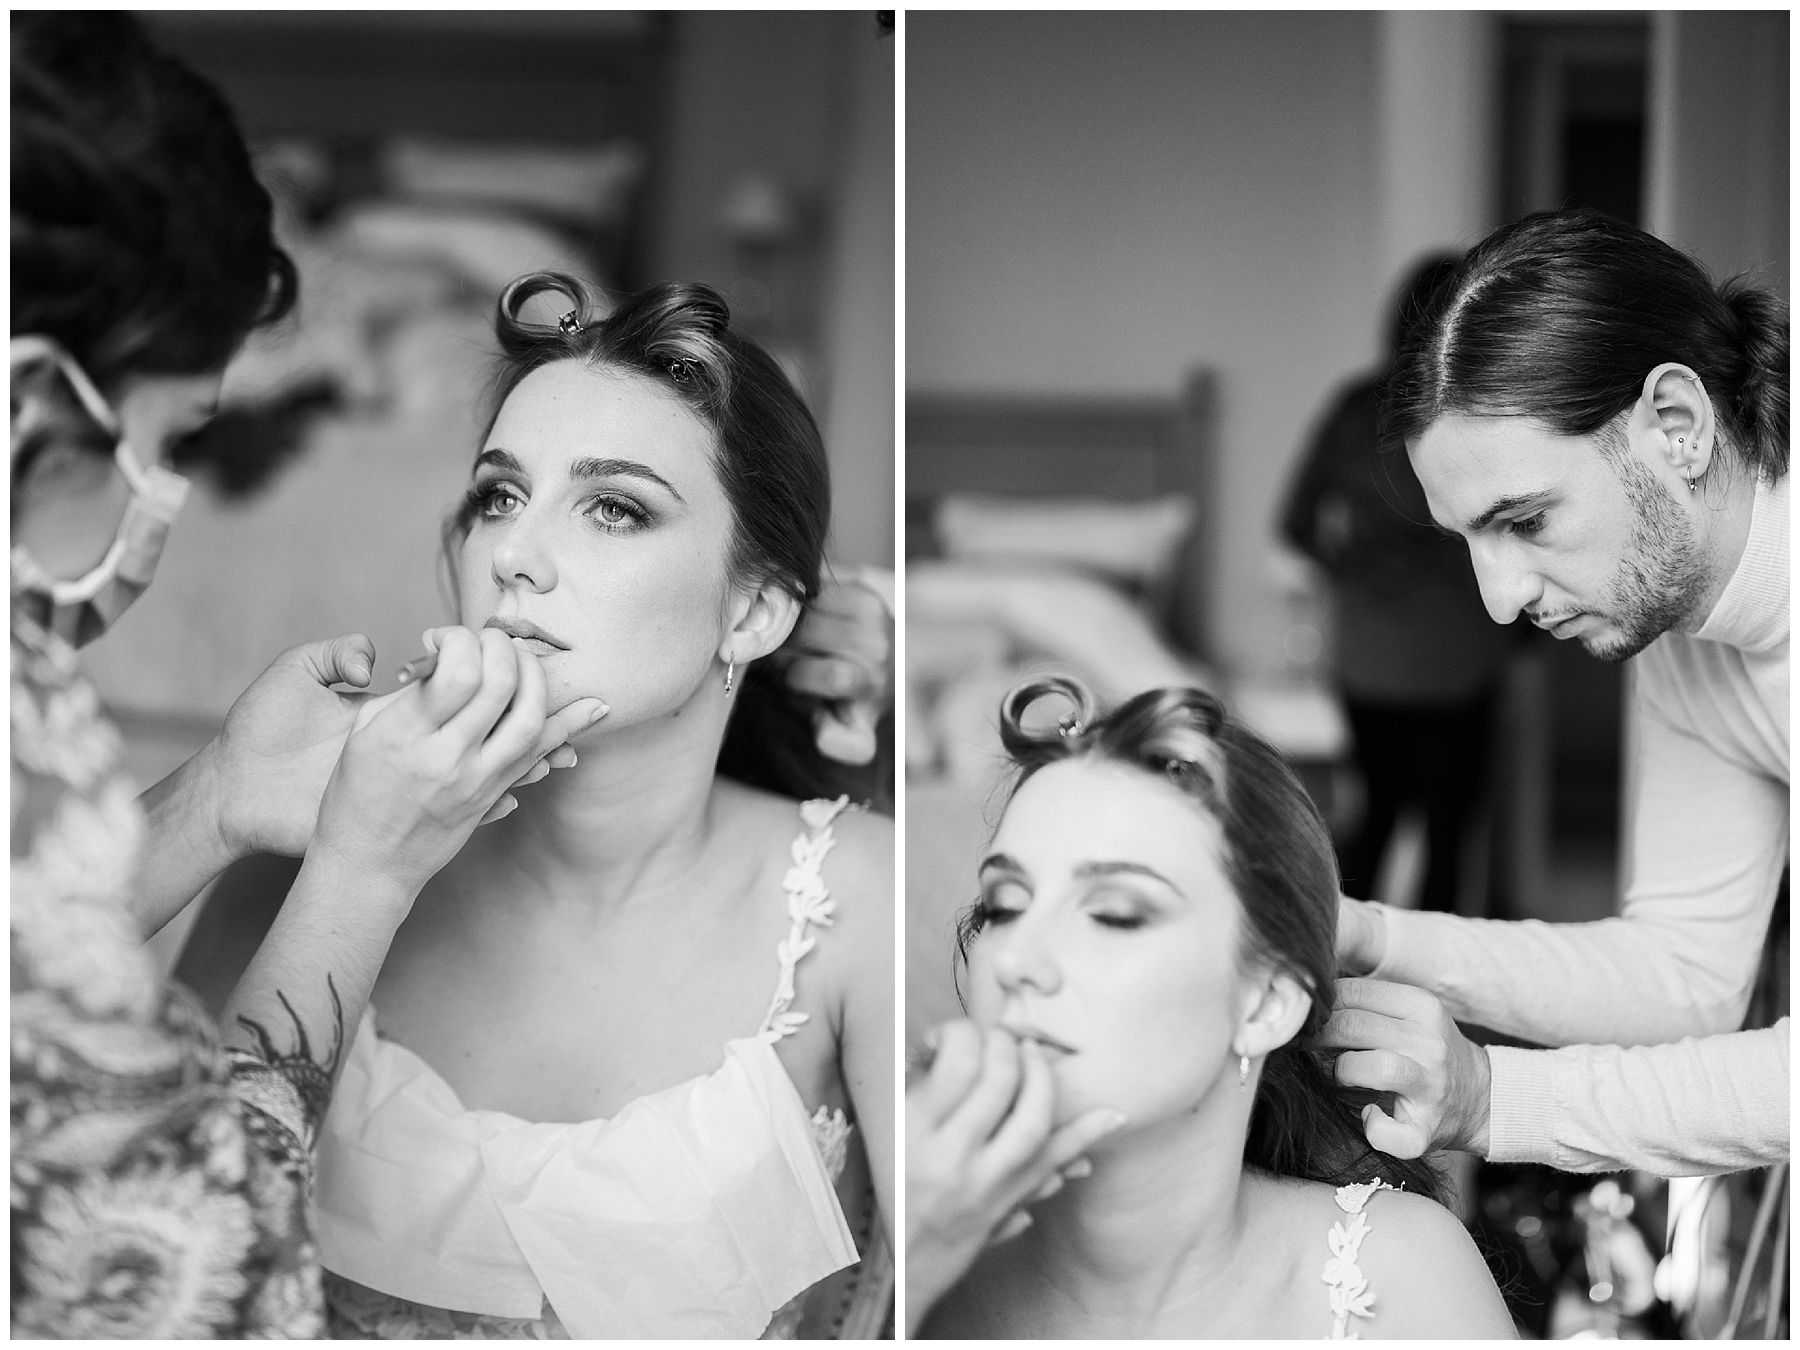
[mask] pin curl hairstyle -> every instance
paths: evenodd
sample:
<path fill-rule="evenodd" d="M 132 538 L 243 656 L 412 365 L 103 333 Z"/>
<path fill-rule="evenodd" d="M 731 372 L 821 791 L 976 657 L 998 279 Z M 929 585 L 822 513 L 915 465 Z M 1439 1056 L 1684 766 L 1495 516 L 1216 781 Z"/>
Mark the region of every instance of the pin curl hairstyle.
<path fill-rule="evenodd" d="M 1016 685 L 1002 701 L 1000 735 L 1015 771 L 1006 793 L 1007 803 L 1032 776 L 1051 764 L 1082 760 L 1125 765 L 1170 784 L 1217 826 L 1222 840 L 1220 864 L 1244 915 L 1240 970 L 1274 969 L 1293 977 L 1310 996 L 1310 1011 L 1294 1040 L 1270 1053 L 1258 1082 L 1244 1161 L 1266 1172 L 1339 1185 L 1366 1181 L 1373 1175 L 1441 1200 L 1443 1183 L 1427 1161 L 1395 1159 L 1368 1146 L 1359 1113 L 1377 1095 L 1341 1086 L 1333 1078 L 1330 1055 L 1309 1047 L 1330 1016 L 1335 997 L 1335 948 L 1339 879 L 1329 834 L 1315 805 L 1290 767 L 1268 742 L 1230 715 L 1216 696 L 1196 688 L 1164 688 L 1139 694 L 1107 713 L 1079 680 L 1050 675 Z M 978 931 L 978 910 L 971 910 L 959 924 L 959 957 Z M 1070 708 L 1057 722 L 1032 714 L 1042 700 L 1057 699 Z"/>

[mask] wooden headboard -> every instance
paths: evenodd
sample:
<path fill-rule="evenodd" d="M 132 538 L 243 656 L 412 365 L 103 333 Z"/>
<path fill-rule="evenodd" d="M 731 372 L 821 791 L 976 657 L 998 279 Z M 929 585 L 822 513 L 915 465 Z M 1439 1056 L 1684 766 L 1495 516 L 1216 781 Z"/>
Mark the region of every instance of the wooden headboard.
<path fill-rule="evenodd" d="M 909 394 L 906 407 L 907 556 L 932 554 L 931 515 L 936 500 L 951 493 L 1070 497 L 1087 496 L 1130 501 L 1165 494 L 1187 494 L 1196 504 L 1196 525 L 1182 551 L 1170 594 L 1158 599 L 1171 637 L 1195 655 L 1207 654 L 1206 599 L 1215 531 L 1209 523 L 1216 475 L 1217 378 L 1213 370 L 1196 368 L 1170 397 L 940 394 Z"/>

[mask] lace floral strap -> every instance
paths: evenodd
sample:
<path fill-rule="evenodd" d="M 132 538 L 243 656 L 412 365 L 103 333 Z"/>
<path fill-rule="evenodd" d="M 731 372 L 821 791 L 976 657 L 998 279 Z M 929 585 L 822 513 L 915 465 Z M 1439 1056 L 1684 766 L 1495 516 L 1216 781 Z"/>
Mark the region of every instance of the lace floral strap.
<path fill-rule="evenodd" d="M 804 829 L 791 846 L 792 863 L 783 880 L 790 929 L 777 948 L 780 965 L 779 983 L 757 1035 L 772 1043 L 794 1033 L 809 1020 L 810 1013 L 790 1011 L 795 995 L 795 971 L 800 960 L 812 950 L 818 940 L 807 932 L 810 925 L 830 926 L 835 907 L 822 878 L 822 862 L 836 843 L 832 824 L 851 805 L 847 795 L 832 800 L 814 799 L 801 804 L 800 812 Z"/>
<path fill-rule="evenodd" d="M 1357 1263 L 1360 1247 L 1369 1230 L 1369 1221 L 1363 1207 L 1376 1191 L 1397 1189 L 1378 1177 L 1368 1182 L 1337 1187 L 1334 1198 L 1338 1207 L 1351 1217 L 1347 1226 L 1343 1220 L 1334 1223 L 1328 1239 L 1334 1256 L 1325 1265 L 1322 1277 L 1328 1288 L 1333 1321 L 1329 1339 L 1360 1339 L 1358 1333 L 1350 1328 L 1350 1317 L 1371 1318 L 1375 1294 L 1367 1288 L 1367 1280 Z"/>

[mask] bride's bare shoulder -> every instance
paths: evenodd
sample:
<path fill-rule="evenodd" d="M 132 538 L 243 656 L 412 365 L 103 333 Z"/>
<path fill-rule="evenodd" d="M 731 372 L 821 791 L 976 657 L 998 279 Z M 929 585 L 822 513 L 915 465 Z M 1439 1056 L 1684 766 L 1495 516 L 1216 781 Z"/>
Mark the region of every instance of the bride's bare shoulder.
<path fill-rule="evenodd" d="M 1361 1203 L 1366 1228 L 1355 1248 L 1355 1261 L 1373 1299 L 1369 1306 L 1372 1318 L 1352 1317 L 1353 1327 L 1364 1337 L 1404 1338 L 1513 1339 L 1518 1334 L 1492 1276 L 1472 1237 L 1452 1210 L 1425 1196 L 1404 1191 L 1374 1190 Z M 1329 1229 L 1351 1233 L 1356 1226 L 1355 1211 L 1338 1205 L 1335 1191 L 1327 1189 L 1333 1215 Z M 1327 1255 L 1336 1259 L 1341 1241 Z"/>

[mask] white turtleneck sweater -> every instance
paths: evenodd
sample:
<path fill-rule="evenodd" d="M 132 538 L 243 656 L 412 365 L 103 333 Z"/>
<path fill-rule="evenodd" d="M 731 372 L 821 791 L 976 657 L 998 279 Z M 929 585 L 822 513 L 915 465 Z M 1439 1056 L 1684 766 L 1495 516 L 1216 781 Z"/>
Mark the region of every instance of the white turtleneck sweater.
<path fill-rule="evenodd" d="M 1717 605 L 1697 633 L 1667 633 L 1637 657 L 1633 715 L 1642 735 L 1631 781 L 1630 870 L 1619 916 L 1584 924 L 1490 921 L 1384 909 L 1386 956 L 1373 975 L 1431 989 L 1457 1018 L 1559 1050 L 1491 1047 L 1490 1160 L 1543 1163 L 1575 1173 L 1635 1168 L 1666 1176 L 1702 1175 L 1767 1165 L 1789 1157 L 1789 1019 L 1763 1030 L 1740 1031 L 1789 846 L 1789 570 L 1788 480 L 1758 485 L 1747 546 Z"/>

